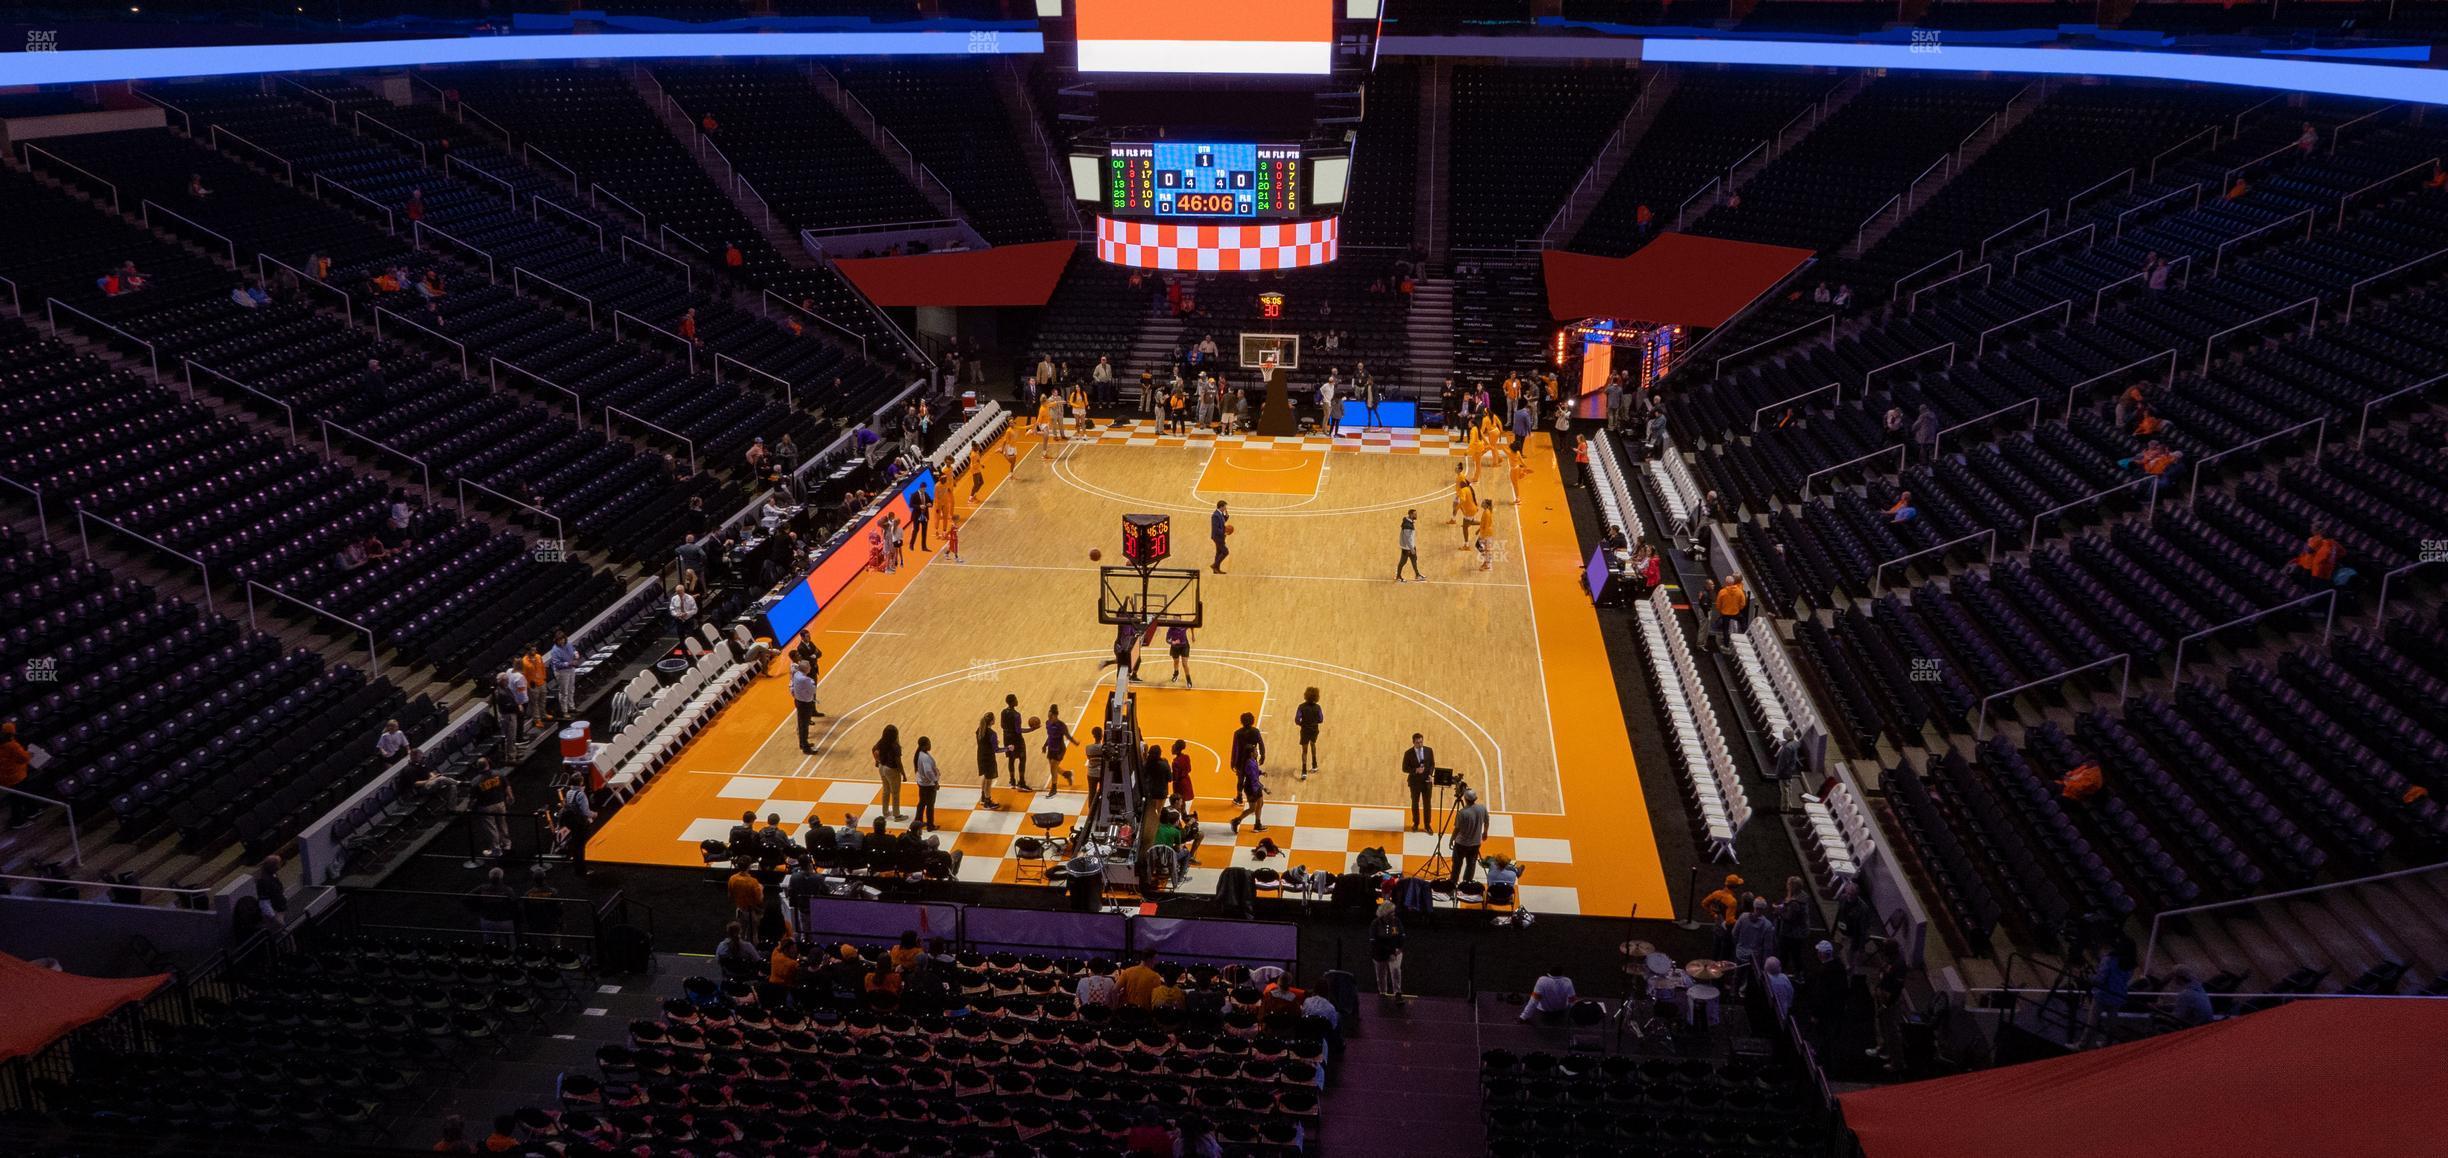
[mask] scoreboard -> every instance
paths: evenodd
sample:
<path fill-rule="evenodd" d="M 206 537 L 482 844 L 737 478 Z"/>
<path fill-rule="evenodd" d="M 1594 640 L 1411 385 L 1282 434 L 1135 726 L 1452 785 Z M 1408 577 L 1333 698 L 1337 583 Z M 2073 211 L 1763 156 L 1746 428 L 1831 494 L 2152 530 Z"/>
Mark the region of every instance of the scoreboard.
<path fill-rule="evenodd" d="M 1300 181 L 1301 148 L 1295 145 L 1170 141 L 1113 143 L 1108 147 L 1106 211 L 1111 215 L 1165 218 L 1215 218 L 1278 219 L 1298 216 L 1303 209 Z"/>

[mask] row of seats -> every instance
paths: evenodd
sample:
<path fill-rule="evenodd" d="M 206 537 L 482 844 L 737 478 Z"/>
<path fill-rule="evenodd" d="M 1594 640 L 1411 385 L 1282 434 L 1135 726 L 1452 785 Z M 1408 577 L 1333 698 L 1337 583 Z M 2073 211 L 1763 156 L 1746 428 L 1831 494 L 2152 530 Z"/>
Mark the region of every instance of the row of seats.
<path fill-rule="evenodd" d="M 1666 587 L 1661 585 L 1635 604 L 1636 621 L 1662 718 L 1668 722 L 1698 825 L 1712 859 L 1733 858 L 1735 839 L 1751 817 L 1751 808 L 1723 732 L 1718 723 Z"/>
<path fill-rule="evenodd" d="M 756 666 L 740 661 L 712 624 L 705 624 L 698 635 L 682 641 L 692 661 L 679 679 L 664 685 L 654 670 L 639 672 L 615 699 L 616 718 L 626 704 L 627 713 L 595 759 L 596 766 L 606 771 L 606 786 L 618 798 L 626 801 L 662 771 L 687 743 L 737 697 L 758 674 Z"/>
<path fill-rule="evenodd" d="M 842 62 L 836 69 L 840 81 L 951 190 L 963 217 L 992 245 L 1049 240 L 1057 234 L 1032 175 L 1039 166 L 1028 157 L 1032 147 L 1012 129 L 985 63 L 956 60 L 923 62 L 879 59 Z"/>

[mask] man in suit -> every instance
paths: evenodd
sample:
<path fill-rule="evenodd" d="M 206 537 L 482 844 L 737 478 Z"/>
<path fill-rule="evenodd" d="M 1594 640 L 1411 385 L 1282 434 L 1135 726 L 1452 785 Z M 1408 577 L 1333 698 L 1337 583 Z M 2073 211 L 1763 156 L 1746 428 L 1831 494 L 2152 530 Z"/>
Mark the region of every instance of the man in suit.
<path fill-rule="evenodd" d="M 1409 793 L 1412 831 L 1431 832 L 1431 789 L 1435 758 L 1433 748 L 1425 744 L 1423 735 L 1415 732 L 1402 757 L 1402 770 Z"/>

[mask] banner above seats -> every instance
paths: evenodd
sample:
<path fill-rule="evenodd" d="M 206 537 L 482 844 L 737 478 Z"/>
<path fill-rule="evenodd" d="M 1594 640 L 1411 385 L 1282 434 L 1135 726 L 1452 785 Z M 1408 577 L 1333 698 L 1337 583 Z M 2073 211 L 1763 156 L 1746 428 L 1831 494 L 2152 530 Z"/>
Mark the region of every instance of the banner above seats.
<path fill-rule="evenodd" d="M 1723 324 L 1814 256 L 1811 250 L 1667 232 L 1628 257 L 1610 258 L 1553 250 L 1541 254 L 1551 318 L 1561 321 L 1597 318 L 1709 328 Z"/>
<path fill-rule="evenodd" d="M 2442 1056 L 2448 1056 L 2448 1000 L 2339 998 L 2301 1001 L 2222 1022 L 2064 1057 L 1842 1095 L 1842 1111 L 1867 1158 L 1960 1158 L 1971 1155 L 2058 1155 L 2088 1158 L 2240 1158 L 2247 1155 L 2404 1155 L 2439 1152 L 2438 1091 Z"/>
<path fill-rule="evenodd" d="M 7 954 L 0 954 L 0 1062 L 35 1054 L 79 1028 L 105 1017 L 127 1004 L 144 999 L 169 983 L 169 974 L 119 979 L 89 977 L 55 971 Z"/>
<path fill-rule="evenodd" d="M 1070 241 L 1048 241 L 969 251 L 890 257 L 835 260 L 834 267 L 877 306 L 890 307 L 1043 306 L 1051 297 L 1078 243 Z"/>

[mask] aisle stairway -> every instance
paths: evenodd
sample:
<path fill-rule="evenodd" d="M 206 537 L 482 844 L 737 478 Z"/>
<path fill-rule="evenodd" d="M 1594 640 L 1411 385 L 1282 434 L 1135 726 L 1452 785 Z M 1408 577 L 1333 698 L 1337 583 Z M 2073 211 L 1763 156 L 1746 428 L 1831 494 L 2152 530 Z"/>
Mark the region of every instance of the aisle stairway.
<path fill-rule="evenodd" d="M 704 136 L 673 101 L 666 99 L 651 70 L 641 65 L 627 70 L 633 86 L 659 120 L 748 221 L 756 225 L 761 235 L 785 262 L 795 268 L 819 268 L 825 263 L 809 251 L 788 225 L 775 216 L 763 200 L 749 193 L 729 161 L 716 150 L 705 147 Z"/>
<path fill-rule="evenodd" d="M 1358 1016 L 1343 1023 L 1342 1059 L 1321 1106 L 1325 1123 L 1322 1153 L 1337 1155 L 1386 1153 L 1399 1137 L 1401 1151 L 1411 1158 L 1460 1158 L 1485 1154 L 1479 1073 L 1484 1031 L 1469 1001 L 1447 998 L 1414 998 L 1400 1008 L 1384 1004 L 1377 995 L 1363 991 Z M 1533 1033 L 1506 1020 L 1500 1028 L 1513 1036 Z"/>
<path fill-rule="evenodd" d="M 1446 378 L 1454 375 L 1454 286 L 1450 277 L 1438 276 L 1417 278 L 1408 315 L 1409 357 L 1408 386 L 1424 394 L 1435 391 Z"/>

